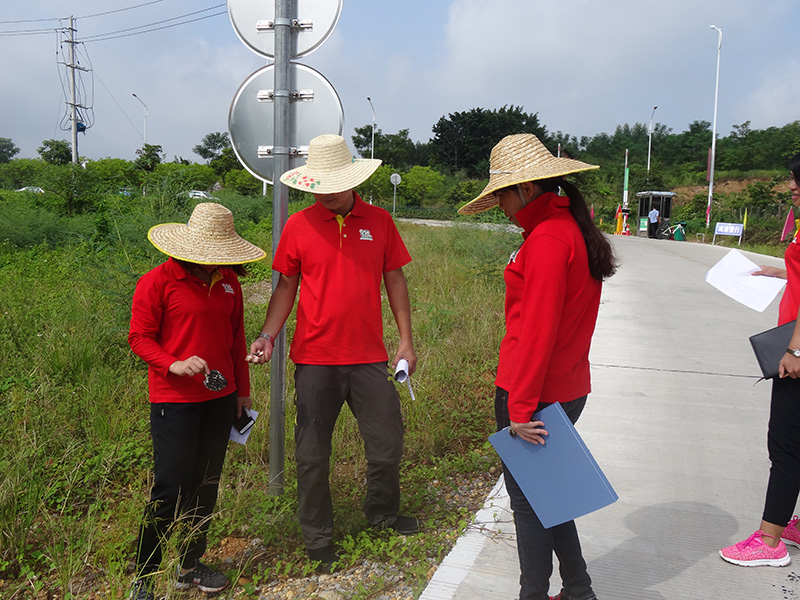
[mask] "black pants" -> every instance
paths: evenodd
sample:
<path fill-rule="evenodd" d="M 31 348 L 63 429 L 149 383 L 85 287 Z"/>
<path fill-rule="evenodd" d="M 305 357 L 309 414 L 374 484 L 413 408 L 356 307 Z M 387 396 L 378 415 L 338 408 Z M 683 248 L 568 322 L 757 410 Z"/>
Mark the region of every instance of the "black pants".
<path fill-rule="evenodd" d="M 154 480 L 150 500 L 147 504 L 140 530 L 136 565 L 139 578 L 153 575 L 159 568 L 162 557 L 162 545 L 176 524 L 180 524 L 184 537 L 181 553 L 181 566 L 192 567 L 205 551 L 209 521 L 216 502 L 219 480 L 223 466 L 231 427 L 236 411 L 236 393 L 224 397 L 200 403 L 151 403 L 150 419 L 154 459 Z"/>
<path fill-rule="evenodd" d="M 553 552 L 557 556 L 562 584 L 561 600 L 592 600 L 596 598 L 591 586 L 591 581 L 582 552 L 575 523 L 571 521 L 549 528 L 543 526 L 512 475 L 504 465 L 504 478 L 514 514 L 520 570 L 520 591 L 519 600 L 547 600 L 553 566 Z M 508 391 L 497 387 L 495 401 L 495 411 L 498 431 L 510 424 L 508 409 Z M 575 423 L 583 410 L 587 397 L 560 404 L 571 421 Z"/>
<path fill-rule="evenodd" d="M 651 238 L 656 238 L 656 234 L 658 229 L 659 223 L 657 222 L 649 222 L 648 220 L 648 237 Z"/>
<path fill-rule="evenodd" d="M 769 425 L 768 430 L 768 448 L 771 465 L 763 518 L 767 522 L 778 525 L 786 525 L 791 518 L 800 492 L 800 380 L 788 378 L 781 379 L 775 378 L 773 382 Z"/>
<path fill-rule="evenodd" d="M 385 363 L 335 366 L 296 365 L 297 418 L 295 433 L 298 492 L 298 515 L 307 549 L 318 549 L 333 544 L 333 513 L 329 479 L 333 429 L 344 402 L 348 404 L 356 419 L 364 444 L 367 463 L 367 490 L 364 502 L 364 511 L 370 524 L 390 523 L 397 517 L 400 501 L 399 464 L 402 457 L 404 430 L 399 398 Z"/>

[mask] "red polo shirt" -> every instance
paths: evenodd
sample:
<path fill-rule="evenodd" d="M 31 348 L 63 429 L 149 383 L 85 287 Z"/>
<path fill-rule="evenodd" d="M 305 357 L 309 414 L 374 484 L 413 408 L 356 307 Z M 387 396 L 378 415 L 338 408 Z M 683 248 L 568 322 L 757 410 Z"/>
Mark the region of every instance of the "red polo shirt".
<path fill-rule="evenodd" d="M 132 350 L 148 364 L 149 400 L 154 403 L 167 402 L 200 402 L 224 396 L 236 391 L 239 396 L 250 396 L 249 369 L 245 357 L 247 352 L 243 321 L 243 304 L 241 288 L 237 277 L 233 271 L 224 267 L 219 268 L 210 287 L 184 269 L 175 259 L 171 258 L 139 278 L 133 297 L 130 330 L 128 337 Z M 177 360 L 184 360 L 195 354 L 207 361 L 210 368 L 218 370 L 229 382 L 222 391 L 209 391 L 203 384 L 204 376 L 200 374 L 193 377 L 179 376 L 169 373 L 169 366 Z"/>
<path fill-rule="evenodd" d="M 272 267 L 283 275 L 291 276 L 300 273 L 301 278 L 297 314 L 297 323 L 289 356 L 295 363 L 322 365 L 361 364 L 387 361 L 388 357 L 384 344 L 381 299 L 381 285 L 383 274 L 401 267 L 412 260 L 389 214 L 385 209 L 365 204 L 354 191 L 355 202 L 351 211 L 344 219 L 317 203 L 293 215 L 288 219 L 277 248 Z"/>
<path fill-rule="evenodd" d="M 598 312 L 602 284 L 589 273 L 586 246 L 579 228 L 569 211 L 569 198 L 547 192 L 515 214 L 524 231 L 524 243 L 511 258 L 505 270 L 506 295 L 505 310 L 507 332 L 501 344 L 496 384 L 509 392 L 509 412 L 512 422 L 529 421 L 539 403 L 568 402 L 589 393 L 591 389 L 588 354 Z"/>

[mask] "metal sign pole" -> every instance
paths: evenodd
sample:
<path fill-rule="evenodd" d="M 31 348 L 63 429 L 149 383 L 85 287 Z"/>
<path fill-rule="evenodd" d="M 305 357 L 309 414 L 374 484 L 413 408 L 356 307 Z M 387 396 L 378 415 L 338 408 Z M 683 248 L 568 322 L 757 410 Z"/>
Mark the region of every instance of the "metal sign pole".
<path fill-rule="evenodd" d="M 291 31 L 290 0 L 275 0 L 275 26 L 274 147 L 273 222 L 273 257 L 288 216 L 288 188 L 280 182 L 280 175 L 289 169 L 289 115 Z M 269 495 L 281 495 L 284 490 L 285 456 L 285 398 L 286 376 L 286 335 L 284 326 L 276 337 L 271 363 L 269 490 Z M 272 277 L 272 290 L 276 289 L 281 274 L 273 270 Z"/>

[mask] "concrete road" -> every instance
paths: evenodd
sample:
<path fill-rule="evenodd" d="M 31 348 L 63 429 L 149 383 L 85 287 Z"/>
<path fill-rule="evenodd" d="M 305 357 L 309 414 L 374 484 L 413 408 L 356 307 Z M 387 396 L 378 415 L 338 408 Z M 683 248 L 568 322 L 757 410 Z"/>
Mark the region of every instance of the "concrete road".
<path fill-rule="evenodd" d="M 621 263 L 620 271 L 605 284 L 591 355 L 593 390 L 577 428 L 621 498 L 615 504 L 577 520 L 595 590 L 600 600 L 688 600 L 692 599 L 763 600 L 800 598 L 800 550 L 789 549 L 794 563 L 782 568 L 742 568 L 723 562 L 717 550 L 749 536 L 759 526 L 769 467 L 766 445 L 770 384 L 762 381 L 747 337 L 776 325 L 778 299 L 763 313 L 756 312 L 723 295 L 704 281 L 705 274 L 729 249 L 692 243 L 617 236 L 612 239 Z M 442 564 L 421 596 L 422 600 L 516 599 L 519 575 L 513 525 L 501 480 L 470 528 Z M 783 265 L 780 259 L 744 253 L 757 264 Z M 556 564 L 550 593 L 560 589 Z"/>

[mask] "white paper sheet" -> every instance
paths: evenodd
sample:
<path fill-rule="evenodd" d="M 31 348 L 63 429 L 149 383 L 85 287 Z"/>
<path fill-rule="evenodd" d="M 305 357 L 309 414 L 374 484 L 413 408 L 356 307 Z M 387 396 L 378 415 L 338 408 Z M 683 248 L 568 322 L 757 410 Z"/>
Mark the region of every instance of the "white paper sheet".
<path fill-rule="evenodd" d="M 401 383 L 406 382 L 412 401 L 416 399 L 413 391 L 411 385 L 410 377 L 408 373 L 409 369 L 409 362 L 405 359 L 399 359 L 394 376 L 395 380 Z"/>
<path fill-rule="evenodd" d="M 229 439 L 234 442 L 244 445 L 246 442 L 250 434 L 255 428 L 255 423 L 243 434 L 239 433 L 234 427 L 231 427 L 231 431 Z M 257 422 L 257 420 L 259 413 L 253 409 L 250 409 L 249 412 L 253 420 Z"/>
<path fill-rule="evenodd" d="M 764 276 L 753 276 L 752 273 L 761 267 L 748 259 L 738 250 L 733 249 L 708 271 L 705 280 L 720 291 L 737 301 L 759 312 L 763 312 L 771 303 L 787 282 L 783 279 Z"/>

